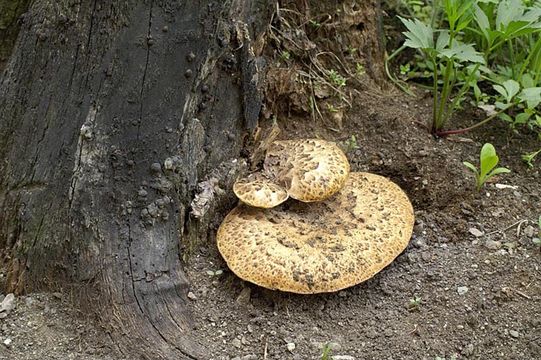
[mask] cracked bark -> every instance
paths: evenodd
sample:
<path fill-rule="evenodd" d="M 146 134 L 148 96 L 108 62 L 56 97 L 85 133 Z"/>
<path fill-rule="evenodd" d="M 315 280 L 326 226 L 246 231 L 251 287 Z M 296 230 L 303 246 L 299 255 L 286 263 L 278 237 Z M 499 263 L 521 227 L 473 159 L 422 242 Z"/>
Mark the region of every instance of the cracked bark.
<path fill-rule="evenodd" d="M 190 204 L 200 189 L 199 183 L 211 177 L 220 188 L 226 188 L 239 170 L 238 158 L 247 124 L 252 126 L 257 115 L 259 97 L 242 97 L 242 89 L 255 86 L 243 84 L 244 79 L 253 79 L 251 53 L 245 50 L 250 44 L 249 39 L 265 30 L 272 8 L 267 1 L 195 2 L 151 1 L 55 1 L 35 0 L 24 18 L 18 42 L 8 66 L 0 79 L 0 224 L 0 256 L 9 276 L 1 286 L 8 291 L 24 292 L 45 289 L 69 288 L 86 309 L 95 309 L 124 356 L 140 356 L 151 359 L 205 359 L 204 339 L 191 339 L 190 330 L 192 325 L 186 296 L 189 284 L 182 270 L 181 256 L 188 243 L 206 238 L 216 213 L 233 203 L 227 192 L 218 191 L 202 217 L 194 218 L 190 213 Z M 246 39 L 236 39 L 238 24 L 247 24 L 249 33 Z M 151 170 L 152 163 L 161 163 L 162 171 Z"/>

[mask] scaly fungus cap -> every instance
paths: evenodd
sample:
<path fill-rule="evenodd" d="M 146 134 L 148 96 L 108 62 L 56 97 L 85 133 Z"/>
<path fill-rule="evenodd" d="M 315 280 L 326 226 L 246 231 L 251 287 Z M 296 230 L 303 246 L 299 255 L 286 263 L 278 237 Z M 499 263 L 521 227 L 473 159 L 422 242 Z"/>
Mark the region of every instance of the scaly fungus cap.
<path fill-rule="evenodd" d="M 338 291 L 369 279 L 395 259 L 406 247 L 411 237 L 414 220 L 413 208 L 406 195 L 398 186 L 384 177 L 367 173 L 351 173 L 343 189 L 333 197 L 318 203 L 287 203 L 272 209 L 258 209 L 242 205 L 234 209 L 226 216 L 217 233 L 218 249 L 232 271 L 241 278 L 266 288 L 305 294 Z"/>
<path fill-rule="evenodd" d="M 255 173 L 244 178 L 237 180 L 233 186 L 233 190 L 235 194 L 240 200 L 248 205 L 260 208 L 272 208 L 282 203 L 288 199 L 288 194 L 286 190 L 280 186 L 272 182 L 260 173 Z"/>
<path fill-rule="evenodd" d="M 286 140 L 273 142 L 267 152 L 264 164 L 264 171 L 279 184 L 284 186 L 292 198 L 305 202 L 321 201 L 331 196 L 342 188 L 346 181 L 350 170 L 349 162 L 341 149 L 333 142 L 315 139 L 306 140 Z"/>

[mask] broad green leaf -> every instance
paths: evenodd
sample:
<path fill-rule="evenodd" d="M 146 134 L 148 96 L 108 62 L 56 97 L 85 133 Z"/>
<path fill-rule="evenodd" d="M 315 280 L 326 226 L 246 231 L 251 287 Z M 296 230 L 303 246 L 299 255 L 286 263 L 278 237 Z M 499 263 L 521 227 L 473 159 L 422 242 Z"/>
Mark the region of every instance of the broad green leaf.
<path fill-rule="evenodd" d="M 474 6 L 474 13 L 475 19 L 481 31 L 485 37 L 486 40 L 490 42 L 490 37 L 489 33 L 490 27 L 490 23 L 488 18 L 484 11 L 476 4 Z"/>
<path fill-rule="evenodd" d="M 531 115 L 525 112 L 524 112 L 515 116 L 515 120 L 514 123 L 519 124 L 523 124 L 527 123 L 527 122 Z"/>
<path fill-rule="evenodd" d="M 505 113 L 501 113 L 498 117 L 507 122 L 512 123 L 513 123 L 513 119 L 507 114 Z M 503 109 L 505 106 L 501 107 L 498 108 Z"/>
<path fill-rule="evenodd" d="M 466 161 L 464 161 L 463 164 L 478 176 L 479 173 L 478 172 L 477 168 L 472 164 Z"/>
<path fill-rule="evenodd" d="M 541 87 L 534 87 L 530 88 L 527 88 L 523 89 L 521 93 L 519 94 L 519 98 L 523 101 L 525 101 L 529 109 L 534 109 L 541 101 Z"/>
<path fill-rule="evenodd" d="M 535 87 L 535 82 L 534 80 L 530 74 L 526 73 L 527 74 L 523 74 L 520 80 L 521 84 L 523 88 L 528 88 Z"/>
<path fill-rule="evenodd" d="M 412 20 L 407 19 L 400 17 L 399 18 L 409 31 L 403 32 L 407 39 L 404 44 L 409 47 L 413 48 L 426 49 L 430 49 L 434 48 L 433 34 L 433 30 L 431 26 L 427 25 L 416 19 Z"/>
<path fill-rule="evenodd" d="M 483 144 L 480 154 L 480 177 L 485 178 L 488 173 L 498 164 L 499 160 L 498 156 L 496 155 L 496 151 L 493 145 L 489 143 Z"/>
<path fill-rule="evenodd" d="M 503 85 L 507 93 L 507 97 L 506 98 L 508 103 L 511 102 L 513 97 L 519 92 L 520 88 L 520 84 L 514 80 L 510 79 L 503 83 Z"/>
<path fill-rule="evenodd" d="M 449 58 L 453 58 L 459 61 L 471 62 L 476 63 L 484 63 L 484 58 L 474 48 L 472 44 L 454 43 L 451 48 L 445 49 L 438 52 L 443 56 Z"/>
<path fill-rule="evenodd" d="M 505 32 L 505 30 L 512 21 L 517 20 L 523 15 L 524 7 L 521 0 L 502 0 L 499 4 L 497 11 L 496 26 L 496 30 Z"/>
<path fill-rule="evenodd" d="M 439 35 L 437 39 L 436 46 L 436 50 L 438 51 L 442 51 L 448 46 L 450 37 L 449 31 L 445 30 L 442 30 Z"/>
<path fill-rule="evenodd" d="M 494 90 L 495 90 L 505 98 L 507 99 L 508 96 L 507 91 L 503 86 L 499 85 L 493 85 Z"/>
<path fill-rule="evenodd" d="M 502 167 L 494 169 L 487 177 L 487 179 L 496 175 L 504 173 L 509 173 L 512 171 L 508 169 L 503 167 Z"/>

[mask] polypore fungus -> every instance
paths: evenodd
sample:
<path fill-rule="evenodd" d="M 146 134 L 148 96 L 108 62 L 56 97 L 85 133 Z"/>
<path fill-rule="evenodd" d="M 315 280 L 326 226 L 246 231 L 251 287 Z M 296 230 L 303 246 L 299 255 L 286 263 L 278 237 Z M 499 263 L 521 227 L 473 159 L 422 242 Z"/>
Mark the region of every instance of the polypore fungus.
<path fill-rule="evenodd" d="M 414 220 L 413 208 L 405 193 L 395 184 L 384 177 L 367 173 L 350 173 L 342 190 L 332 197 L 320 202 L 305 203 L 301 202 L 286 203 L 272 209 L 261 209 L 240 205 L 227 215 L 217 233 L 218 249 L 232 271 L 241 278 L 267 288 L 305 294 L 338 291 L 369 279 L 393 261 L 406 247 L 411 237 Z"/>
<path fill-rule="evenodd" d="M 235 194 L 240 200 L 248 205 L 261 208 L 272 208 L 282 203 L 288 199 L 288 193 L 285 189 L 271 181 L 260 173 L 256 173 L 236 181 L 233 187 L 233 190 Z"/>

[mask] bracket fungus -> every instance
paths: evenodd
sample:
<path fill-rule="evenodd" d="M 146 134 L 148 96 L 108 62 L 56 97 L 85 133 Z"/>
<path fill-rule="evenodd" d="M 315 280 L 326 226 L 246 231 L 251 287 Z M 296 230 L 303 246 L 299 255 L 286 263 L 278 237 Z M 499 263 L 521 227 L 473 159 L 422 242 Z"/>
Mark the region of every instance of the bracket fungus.
<path fill-rule="evenodd" d="M 241 204 L 228 214 L 218 230 L 217 237 L 218 248 L 229 267 L 240 278 L 270 289 L 307 294 L 338 291 L 369 279 L 393 261 L 406 247 L 412 234 L 414 219 L 413 208 L 407 196 L 396 184 L 381 176 L 368 173 L 355 172 L 350 174 L 341 190 L 333 196 L 319 202 L 288 202 L 271 209 L 254 208 Z"/>
<path fill-rule="evenodd" d="M 271 142 L 264 161 L 264 169 L 239 180 L 234 184 L 234 192 L 240 200 L 251 206 L 263 208 L 271 208 L 278 205 L 287 200 L 288 197 L 305 202 L 312 202 L 324 200 L 339 191 L 343 186 L 350 171 L 349 163 L 344 153 L 335 143 L 323 140 L 313 139 L 303 140 L 284 140 Z"/>
<path fill-rule="evenodd" d="M 236 196 L 243 202 L 251 206 L 261 208 L 272 208 L 282 203 L 287 200 L 289 196 L 287 191 L 282 187 L 274 183 L 270 180 L 260 173 L 255 173 L 236 181 L 233 187 L 233 190 Z"/>

